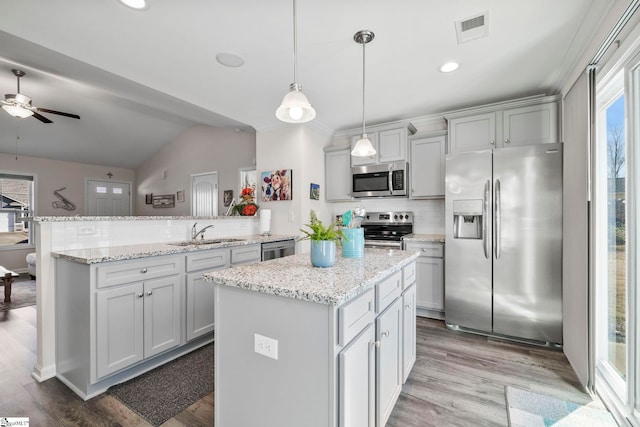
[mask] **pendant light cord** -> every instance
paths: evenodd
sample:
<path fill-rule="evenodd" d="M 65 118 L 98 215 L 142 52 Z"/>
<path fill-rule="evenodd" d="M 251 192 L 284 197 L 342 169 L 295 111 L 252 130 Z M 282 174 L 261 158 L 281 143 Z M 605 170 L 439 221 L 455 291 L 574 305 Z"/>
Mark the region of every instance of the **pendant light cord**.
<path fill-rule="evenodd" d="M 365 129 L 365 80 L 366 70 L 365 55 L 366 49 L 365 51 L 366 42 L 362 42 L 363 50 L 363 86 L 362 117 L 363 128 L 362 133 L 364 135 L 366 134 Z"/>
<path fill-rule="evenodd" d="M 297 83 L 297 34 L 296 11 L 296 0 L 293 0 L 293 29 L 294 51 L 294 83 Z"/>

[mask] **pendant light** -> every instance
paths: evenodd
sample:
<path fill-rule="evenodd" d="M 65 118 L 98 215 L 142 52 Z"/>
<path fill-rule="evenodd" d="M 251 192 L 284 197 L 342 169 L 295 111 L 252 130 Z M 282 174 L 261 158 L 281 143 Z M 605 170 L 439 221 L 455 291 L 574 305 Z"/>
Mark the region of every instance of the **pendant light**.
<path fill-rule="evenodd" d="M 294 82 L 290 84 L 289 91 L 284 97 L 281 105 L 276 111 L 276 117 L 283 122 L 292 123 L 305 123 L 314 119 L 317 114 L 302 91 L 302 85 L 297 82 L 297 51 L 296 0 L 293 0 L 293 24 L 294 46 Z"/>
<path fill-rule="evenodd" d="M 374 39 L 374 32 L 366 30 L 360 30 L 354 36 L 354 40 L 358 43 L 362 44 L 363 50 L 363 97 L 362 120 L 362 136 L 356 143 L 351 153 L 352 156 L 364 157 L 376 155 L 376 151 L 366 133 L 365 126 L 365 45 Z"/>

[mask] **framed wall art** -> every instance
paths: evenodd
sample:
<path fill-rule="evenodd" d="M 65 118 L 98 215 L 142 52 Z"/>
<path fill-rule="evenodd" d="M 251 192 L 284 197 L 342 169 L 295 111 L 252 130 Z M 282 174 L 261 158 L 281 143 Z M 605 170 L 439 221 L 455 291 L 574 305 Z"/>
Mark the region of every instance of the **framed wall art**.
<path fill-rule="evenodd" d="M 152 202 L 153 194 L 146 194 L 145 197 L 145 204 L 152 204 Z"/>
<path fill-rule="evenodd" d="M 153 208 L 168 208 L 175 207 L 175 194 L 170 194 L 168 195 L 152 195 L 152 204 Z"/>
<path fill-rule="evenodd" d="M 177 202 L 183 202 L 185 201 L 185 197 L 184 190 L 178 190 L 176 194 L 176 198 Z"/>
<path fill-rule="evenodd" d="M 319 200 L 320 198 L 320 185 L 318 184 L 311 183 L 310 186 L 310 199 L 313 200 Z"/>
<path fill-rule="evenodd" d="M 282 170 L 278 170 L 263 172 L 261 173 L 262 199 L 263 202 L 273 201 L 292 200 L 292 169 L 284 169 Z"/>

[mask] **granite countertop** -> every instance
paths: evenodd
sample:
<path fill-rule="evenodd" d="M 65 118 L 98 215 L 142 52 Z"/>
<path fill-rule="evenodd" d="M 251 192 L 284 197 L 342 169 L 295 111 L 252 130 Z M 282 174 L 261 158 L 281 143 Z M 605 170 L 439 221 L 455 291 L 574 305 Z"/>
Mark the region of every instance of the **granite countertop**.
<path fill-rule="evenodd" d="M 258 219 L 258 216 L 83 216 L 77 215 L 75 216 L 37 216 L 32 218 L 32 222 L 59 222 L 82 221 L 129 221 L 136 220 L 140 221 L 157 220 L 209 220 L 232 219 Z"/>
<path fill-rule="evenodd" d="M 441 234 L 411 234 L 403 237 L 403 241 L 413 242 L 432 243 L 445 243 L 445 236 Z"/>
<path fill-rule="evenodd" d="M 364 258 L 344 258 L 337 254 L 335 266 L 328 268 L 312 267 L 309 253 L 290 256 L 255 264 L 236 266 L 229 269 L 208 272 L 203 275 L 204 280 L 224 285 L 312 302 L 336 306 L 341 305 L 372 287 L 383 279 L 417 258 L 420 253 L 383 249 L 365 249 Z"/>
<path fill-rule="evenodd" d="M 158 243 L 151 243 L 120 246 L 92 248 L 52 252 L 53 257 L 66 259 L 75 262 L 85 264 L 92 264 L 157 256 L 183 253 L 229 247 L 232 247 L 294 239 L 298 239 L 298 236 L 288 235 L 271 235 L 267 236 L 257 235 L 250 236 L 222 237 L 218 238 L 221 239 L 243 239 L 238 241 L 208 244 L 181 246 L 174 245 L 170 242 Z M 217 239 L 213 237 L 206 240 Z"/>

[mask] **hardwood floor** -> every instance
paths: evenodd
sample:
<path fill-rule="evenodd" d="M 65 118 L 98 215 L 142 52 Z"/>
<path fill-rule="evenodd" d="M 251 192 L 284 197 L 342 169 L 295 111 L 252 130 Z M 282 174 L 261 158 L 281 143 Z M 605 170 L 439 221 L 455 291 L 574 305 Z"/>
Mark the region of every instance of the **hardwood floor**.
<path fill-rule="evenodd" d="M 479 336 L 448 331 L 441 321 L 417 318 L 417 361 L 387 425 L 391 427 L 466 426 L 507 426 L 504 386 L 511 385 L 553 395 L 580 403 L 588 403 L 591 399 L 582 389 L 562 352 L 504 342 Z M 0 314 L 0 416 L 18 416 L 29 417 L 31 427 L 70 426 L 150 426 L 147 422 L 107 393 L 84 402 L 55 378 L 38 384 L 30 375 L 35 360 L 36 336 L 35 326 L 36 312 L 35 307 L 25 307 Z M 199 426 L 213 426 L 214 401 L 212 392 L 175 417 L 164 423 L 164 427 Z"/>

